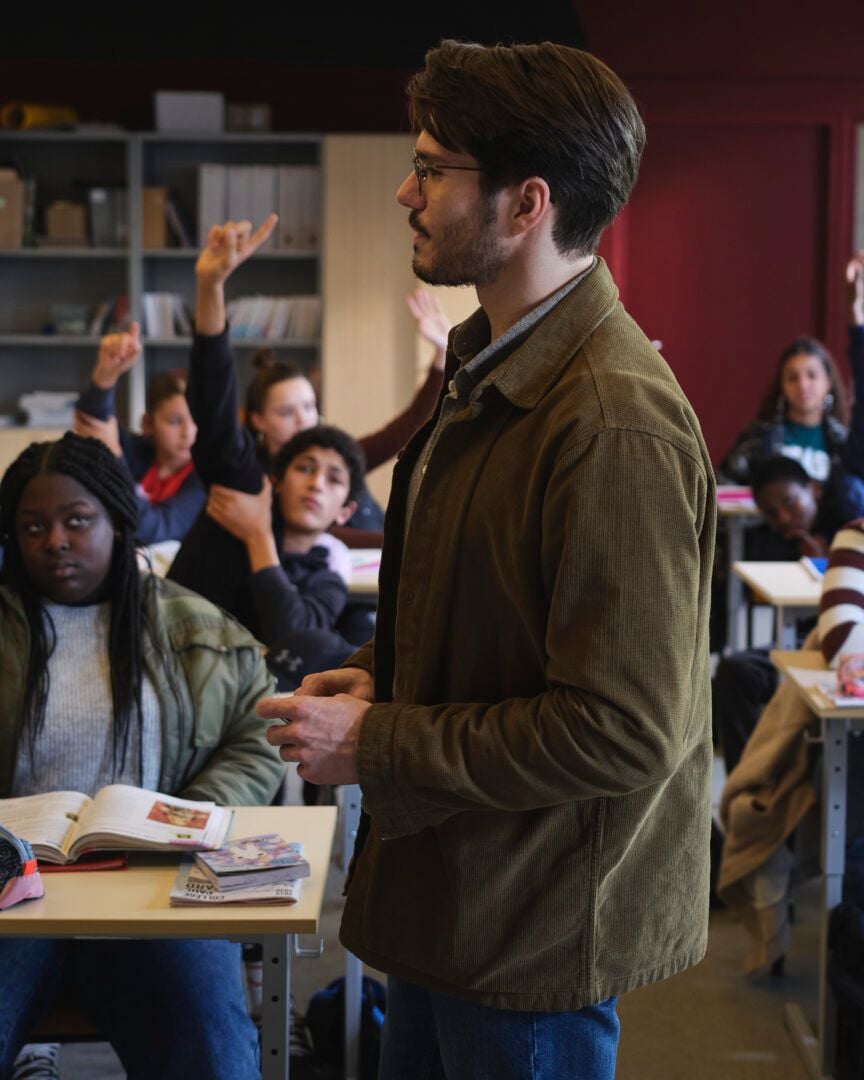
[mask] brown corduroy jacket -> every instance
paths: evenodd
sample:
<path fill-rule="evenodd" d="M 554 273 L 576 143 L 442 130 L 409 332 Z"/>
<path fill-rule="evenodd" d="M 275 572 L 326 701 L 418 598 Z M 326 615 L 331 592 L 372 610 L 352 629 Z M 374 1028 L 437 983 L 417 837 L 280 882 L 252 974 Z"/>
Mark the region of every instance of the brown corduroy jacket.
<path fill-rule="evenodd" d="M 715 518 L 714 479 L 697 420 L 665 362 L 622 308 L 605 263 L 598 264 L 474 390 L 440 435 L 427 467 L 402 552 L 407 481 L 433 421 L 411 441 L 396 468 L 385 533 L 376 639 L 347 662 L 374 673 L 377 700 L 364 717 L 358 747 L 358 772 L 370 829 L 361 831 L 342 927 L 343 943 L 366 962 L 411 982 L 498 1008 L 558 1011 L 576 1009 L 685 969 L 703 956 L 707 932 L 711 757 L 708 612 Z"/>

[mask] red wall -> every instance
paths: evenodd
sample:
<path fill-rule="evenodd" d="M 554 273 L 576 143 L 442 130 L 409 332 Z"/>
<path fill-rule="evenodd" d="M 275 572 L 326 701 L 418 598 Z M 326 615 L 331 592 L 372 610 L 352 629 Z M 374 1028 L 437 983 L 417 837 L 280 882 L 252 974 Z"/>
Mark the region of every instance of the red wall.
<path fill-rule="evenodd" d="M 844 265 L 851 248 L 855 123 L 864 122 L 864 85 L 861 47 L 864 42 L 864 3 L 834 0 L 820 6 L 765 0 L 751 7 L 739 0 L 711 13 L 679 0 L 649 7 L 634 0 L 577 4 L 588 36 L 588 48 L 608 62 L 633 90 L 648 125 L 648 144 L 634 197 L 601 249 L 609 258 L 628 307 L 649 335 L 664 342 L 663 352 L 695 406 L 715 462 L 754 413 L 783 345 L 803 331 L 824 339 L 840 358 L 845 350 Z"/>

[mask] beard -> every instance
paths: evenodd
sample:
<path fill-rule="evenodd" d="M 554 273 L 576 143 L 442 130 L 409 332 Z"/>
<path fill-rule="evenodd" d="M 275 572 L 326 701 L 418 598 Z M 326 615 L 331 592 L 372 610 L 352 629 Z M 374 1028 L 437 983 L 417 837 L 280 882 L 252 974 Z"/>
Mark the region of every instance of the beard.
<path fill-rule="evenodd" d="M 412 263 L 413 272 L 420 280 L 431 285 L 456 286 L 487 286 L 495 283 L 506 261 L 506 256 L 495 231 L 497 217 L 493 199 L 485 199 L 483 205 L 483 213 L 479 220 L 464 219 L 460 222 L 451 222 L 436 229 L 435 249 L 427 261 L 416 251 Z M 409 217 L 409 225 L 422 235 L 429 238 L 429 234 L 419 222 L 417 212 L 413 210 Z"/>

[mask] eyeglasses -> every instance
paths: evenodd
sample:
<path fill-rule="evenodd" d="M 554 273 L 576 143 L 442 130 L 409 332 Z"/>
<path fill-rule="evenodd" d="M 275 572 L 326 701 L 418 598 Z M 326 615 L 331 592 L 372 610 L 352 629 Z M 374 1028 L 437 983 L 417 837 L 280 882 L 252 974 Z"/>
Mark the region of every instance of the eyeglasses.
<path fill-rule="evenodd" d="M 423 194 L 423 185 L 426 181 L 430 170 L 434 172 L 440 170 L 467 171 L 484 171 L 482 167 L 477 167 L 428 163 L 418 156 L 416 150 L 412 155 L 412 164 L 417 180 L 420 193 Z"/>

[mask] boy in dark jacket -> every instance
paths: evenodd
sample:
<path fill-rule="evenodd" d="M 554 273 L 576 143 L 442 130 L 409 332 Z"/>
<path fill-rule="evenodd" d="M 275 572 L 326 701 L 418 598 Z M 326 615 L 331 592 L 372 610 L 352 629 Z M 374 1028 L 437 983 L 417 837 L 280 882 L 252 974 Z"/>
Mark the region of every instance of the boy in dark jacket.
<path fill-rule="evenodd" d="M 319 542 L 330 526 L 342 524 L 353 514 L 366 467 L 361 449 L 349 435 L 335 427 L 321 426 L 299 432 L 282 448 L 274 463 L 273 481 L 266 480 L 255 496 L 218 485 L 211 486 L 206 513 L 245 548 L 245 556 L 238 550 L 226 560 L 216 583 L 220 602 L 268 646 L 268 664 L 285 690 L 295 687 L 306 674 L 343 661 L 353 648 L 334 628 L 346 605 L 347 591 L 343 578 L 328 567 L 328 552 Z"/>

